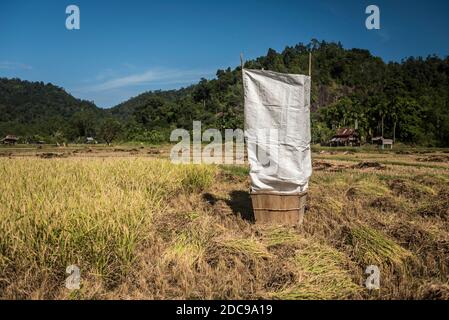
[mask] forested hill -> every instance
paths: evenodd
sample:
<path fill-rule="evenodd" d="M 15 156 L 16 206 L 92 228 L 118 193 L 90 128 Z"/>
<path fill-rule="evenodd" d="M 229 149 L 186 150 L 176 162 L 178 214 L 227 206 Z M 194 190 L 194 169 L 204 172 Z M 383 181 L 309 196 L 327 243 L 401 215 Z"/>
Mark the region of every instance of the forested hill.
<path fill-rule="evenodd" d="M 41 82 L 36 82 L 22 81 L 18 79 L 12 79 L 0 78 L 0 133 L 2 136 L 8 134 L 14 134 L 23 137 L 39 136 L 35 138 L 40 140 L 45 137 L 54 136 L 64 136 L 68 140 L 73 140 L 80 136 L 84 136 L 92 134 L 94 129 L 93 125 L 98 119 L 102 117 L 105 111 L 96 107 L 93 103 L 77 99 L 72 96 L 59 87 Z"/>
<path fill-rule="evenodd" d="M 399 62 L 386 63 L 366 50 L 358 49 L 346 49 L 339 43 L 330 43 L 313 40 L 308 45 L 301 44 L 285 48 L 281 53 L 269 48 L 267 55 L 245 62 L 246 68 L 271 70 L 281 72 L 308 74 L 308 52 L 313 55 L 312 82 L 312 133 L 314 143 L 327 141 L 336 128 L 358 124 L 362 136 L 366 141 L 384 131 L 384 136 L 406 143 L 430 146 L 449 146 L 449 59 L 432 56 L 424 58 L 409 58 Z M 201 120 L 204 128 L 243 128 L 243 101 L 240 66 L 234 69 L 218 70 L 213 80 L 201 79 L 197 84 L 178 90 L 146 92 L 107 110 L 99 109 L 92 103 L 75 99 L 62 89 L 50 84 L 34 83 L 17 80 L 0 79 L 0 134 L 41 135 L 49 141 L 56 137 L 70 141 L 79 140 L 86 136 L 95 136 L 101 140 L 101 132 L 116 132 L 113 137 L 125 141 L 159 142 L 167 139 L 172 128 L 191 128 L 193 120 Z"/>
<path fill-rule="evenodd" d="M 363 137 L 367 140 L 371 137 L 380 134 L 383 122 L 384 136 L 396 139 L 405 143 L 435 146 L 449 146 L 449 58 L 442 59 L 435 56 L 424 58 L 408 58 L 399 63 L 395 62 L 386 63 L 366 50 L 358 49 L 344 49 L 340 43 L 329 43 L 313 40 L 310 44 L 287 47 L 279 53 L 269 48 L 267 55 L 245 63 L 245 68 L 262 69 L 282 72 L 308 74 L 308 55 L 311 50 L 313 56 L 312 81 L 312 94 L 313 108 L 312 123 L 313 143 L 325 142 L 337 127 L 354 126 L 356 121 Z M 243 126 L 243 116 L 241 71 L 238 67 L 234 69 L 218 70 L 215 79 L 211 80 L 202 79 L 199 83 L 188 88 L 177 91 L 168 91 L 148 92 L 131 99 L 113 108 L 112 113 L 125 119 L 134 121 L 133 127 L 142 130 L 181 127 L 190 128 L 193 120 L 203 120 L 203 126 L 222 128 L 234 128 Z"/>

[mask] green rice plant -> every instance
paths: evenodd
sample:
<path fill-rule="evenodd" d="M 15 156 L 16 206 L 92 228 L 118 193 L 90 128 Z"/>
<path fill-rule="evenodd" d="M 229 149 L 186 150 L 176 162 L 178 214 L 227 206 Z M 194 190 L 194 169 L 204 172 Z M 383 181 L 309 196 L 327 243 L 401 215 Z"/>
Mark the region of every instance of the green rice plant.
<path fill-rule="evenodd" d="M 216 171 L 216 167 L 209 165 L 205 165 L 203 164 L 199 165 L 195 165 L 182 165 L 181 169 L 182 173 L 182 185 L 184 189 L 188 192 L 200 192 L 204 190 L 210 186 L 213 182 L 215 177 Z"/>

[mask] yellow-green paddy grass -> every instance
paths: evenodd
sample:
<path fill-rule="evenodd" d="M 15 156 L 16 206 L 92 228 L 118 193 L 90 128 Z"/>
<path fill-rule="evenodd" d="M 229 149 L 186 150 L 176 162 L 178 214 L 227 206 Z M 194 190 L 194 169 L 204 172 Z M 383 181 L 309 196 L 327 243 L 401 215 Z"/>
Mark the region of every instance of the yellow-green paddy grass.
<path fill-rule="evenodd" d="M 248 194 L 249 183 L 245 166 L 175 165 L 166 160 L 137 157 L 105 157 L 40 159 L 35 157 L 0 158 L 0 298 L 25 299 L 192 299 L 396 299 L 419 298 L 445 299 L 449 297 L 448 167 L 445 163 L 420 165 L 408 155 L 383 155 L 374 160 L 385 164 L 384 168 L 354 167 L 354 156 L 341 154 L 334 156 L 321 156 L 329 165 L 316 169 L 310 184 L 310 195 L 303 227 L 256 225 L 251 220 L 251 207 Z M 381 289 L 369 292 L 364 286 L 366 266 L 375 264 L 381 269 Z M 75 264 L 81 269 L 81 289 L 72 291 L 65 288 L 66 267 Z"/>

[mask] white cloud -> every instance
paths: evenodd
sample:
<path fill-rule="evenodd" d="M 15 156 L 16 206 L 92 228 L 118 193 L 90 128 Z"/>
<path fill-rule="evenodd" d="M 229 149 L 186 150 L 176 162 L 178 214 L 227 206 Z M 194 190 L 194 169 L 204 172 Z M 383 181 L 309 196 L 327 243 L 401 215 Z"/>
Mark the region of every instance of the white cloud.
<path fill-rule="evenodd" d="M 31 70 L 32 68 L 32 67 L 23 63 L 7 61 L 0 61 L 0 69 L 15 70 L 19 69 L 24 70 Z"/>
<path fill-rule="evenodd" d="M 95 92 L 112 90 L 121 88 L 152 84 L 152 85 L 163 84 L 181 84 L 198 81 L 202 77 L 211 76 L 210 72 L 194 70 L 184 70 L 162 69 L 150 69 L 143 72 L 120 77 L 116 77 L 88 87 L 83 88 L 82 91 L 89 92 Z"/>

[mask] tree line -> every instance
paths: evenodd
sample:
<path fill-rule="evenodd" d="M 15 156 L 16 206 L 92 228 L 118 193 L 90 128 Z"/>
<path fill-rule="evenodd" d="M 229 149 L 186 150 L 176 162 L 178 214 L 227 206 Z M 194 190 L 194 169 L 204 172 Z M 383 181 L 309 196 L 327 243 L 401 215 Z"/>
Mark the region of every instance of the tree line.
<path fill-rule="evenodd" d="M 245 62 L 245 68 L 270 70 L 278 72 L 308 74 L 308 56 L 310 51 L 313 57 L 312 80 L 312 143 L 326 143 L 337 128 L 358 126 L 363 141 L 370 141 L 371 137 L 381 135 L 408 144 L 444 147 L 449 147 L 449 57 L 441 58 L 436 56 L 407 58 L 399 62 L 384 62 L 381 58 L 373 56 L 367 49 L 346 49 L 339 43 L 312 40 L 309 44 L 299 44 L 287 47 L 280 53 L 270 48 L 265 56 Z M 39 135 L 48 140 L 78 141 L 87 136 L 93 136 L 107 142 L 115 140 L 159 143 L 167 140 L 172 129 L 177 128 L 191 129 L 193 120 L 201 120 L 204 128 L 243 128 L 243 95 L 241 67 L 218 70 L 214 79 L 201 79 L 197 84 L 177 90 L 146 92 L 110 109 L 99 109 L 91 102 L 76 99 L 68 94 L 61 88 L 48 84 L 27 82 L 16 79 L 0 79 L 0 135 L 9 133 L 25 136 Z"/>

